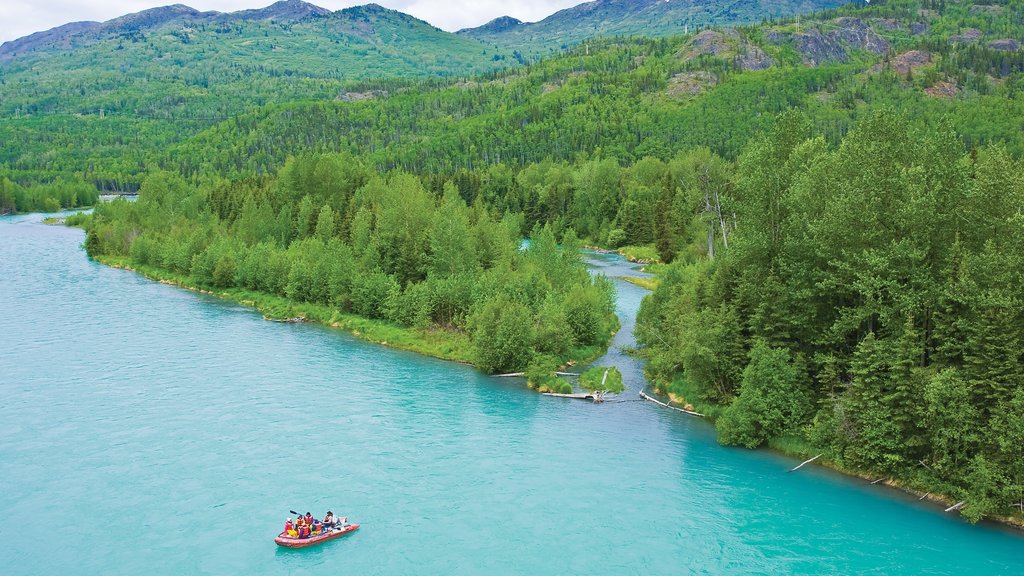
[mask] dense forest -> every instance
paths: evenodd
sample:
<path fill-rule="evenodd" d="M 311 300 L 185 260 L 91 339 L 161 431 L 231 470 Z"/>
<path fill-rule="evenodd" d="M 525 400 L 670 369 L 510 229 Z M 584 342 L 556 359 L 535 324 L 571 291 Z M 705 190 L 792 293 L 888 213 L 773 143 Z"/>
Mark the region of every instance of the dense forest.
<path fill-rule="evenodd" d="M 974 521 L 989 513 L 1006 513 L 1024 500 L 1024 366 L 1024 307 L 1020 289 L 1024 267 L 1024 182 L 1021 161 L 1000 145 L 965 152 L 961 138 L 949 127 L 919 132 L 900 114 L 882 110 L 863 121 L 835 147 L 830 147 L 799 113 L 786 113 L 770 133 L 747 146 L 735 164 L 710 163 L 700 187 L 720 203 L 694 223 L 708 232 L 705 258 L 679 258 L 663 272 L 657 291 L 644 302 L 636 330 L 649 355 L 649 372 L 660 387 L 683 400 L 712 406 L 722 442 L 754 447 L 779 439 L 812 447 L 845 467 L 901 479 L 966 500 L 963 514 Z"/>
<path fill-rule="evenodd" d="M 253 178 L 193 188 L 177 175 L 154 173 L 143 184 L 138 202 L 118 201 L 98 206 L 89 222 L 86 248 L 93 256 L 176 274 L 187 285 L 222 290 L 236 288 L 390 323 L 435 343 L 434 355 L 469 361 L 488 372 L 530 371 L 537 386 L 554 386 L 551 373 L 566 361 L 590 359 L 603 348 L 618 325 L 614 315 L 614 288 L 606 277 L 591 277 L 580 257 L 579 244 L 570 230 L 561 235 L 560 247 L 550 227 L 533 227 L 527 247 L 521 249 L 524 223 L 520 215 L 508 213 L 500 220 L 479 200 L 469 207 L 449 182 L 436 195 L 414 176 L 403 173 L 376 174 L 345 155 L 309 155 L 291 159 L 276 178 Z M 320 320 L 333 323 L 335 316 L 329 313 Z"/>
<path fill-rule="evenodd" d="M 142 136 L 129 136 L 132 117 L 82 118 L 48 127 L 39 117 L 0 122 L 0 134 L 15 144 L 2 150 L 4 198 L 22 198 L 61 175 L 90 186 L 140 188 L 140 201 L 102 204 L 87 221 L 86 249 L 97 258 L 251 300 L 279 298 L 286 311 L 316 311 L 329 324 L 349 315 L 393 326 L 488 371 L 526 371 L 540 383 L 557 365 L 594 356 L 615 329 L 610 282 L 589 276 L 578 255 L 582 243 L 641 251 L 657 259 L 658 287 L 644 303 L 636 329 L 651 379 L 662 390 L 714 417 L 723 442 L 752 447 L 766 444 L 826 456 L 838 466 L 963 499 L 968 519 L 1024 511 L 1024 311 L 1020 290 L 1024 252 L 1023 165 L 1024 2 L 1013 0 L 981 6 L 965 2 L 894 0 L 732 30 L 705 30 L 669 39 L 604 39 L 536 64 L 463 79 L 366 83 L 358 100 L 273 103 L 208 125 L 151 120 Z M 81 137 L 96 147 L 53 148 Z"/>
<path fill-rule="evenodd" d="M 546 160 L 574 162 L 580 155 L 608 157 L 628 164 L 650 155 L 667 162 L 679 150 L 703 145 L 732 160 L 751 137 L 767 128 L 773 116 L 794 106 L 805 111 L 817 129 L 833 146 L 864 114 L 881 105 L 918 112 L 909 117 L 920 127 L 933 127 L 936 118 L 946 116 L 970 147 L 1001 141 L 1015 154 L 1024 151 L 1019 119 L 1024 118 L 1019 91 L 1023 55 L 1015 38 L 1024 37 L 1023 7 L 1018 0 L 979 11 L 969 3 L 893 0 L 859 7 L 849 6 L 796 20 L 779 20 L 745 28 L 700 31 L 667 39 L 597 39 L 566 54 L 526 67 L 505 68 L 467 79 L 445 77 L 416 83 L 406 79 L 356 80 L 333 76 L 313 79 L 308 73 L 280 74 L 229 66 L 202 85 L 201 66 L 155 76 L 132 64 L 131 71 L 146 76 L 147 93 L 140 96 L 137 88 L 112 88 L 110 80 L 84 74 L 60 100 L 77 103 L 73 109 L 56 110 L 29 88 L 40 81 L 7 65 L 0 66 L 2 101 L 25 104 L 7 110 L 0 122 L 0 173 L 25 187 L 59 178 L 80 180 L 107 190 L 136 190 L 150 169 L 181 171 L 192 181 L 213 173 L 233 177 L 276 172 L 288 156 L 304 152 L 345 151 L 365 159 L 382 171 L 398 168 L 417 173 L 440 173 L 455 181 L 460 171 L 487 165 L 506 165 L 513 169 Z M 30 68 L 38 76 L 47 59 Z"/>

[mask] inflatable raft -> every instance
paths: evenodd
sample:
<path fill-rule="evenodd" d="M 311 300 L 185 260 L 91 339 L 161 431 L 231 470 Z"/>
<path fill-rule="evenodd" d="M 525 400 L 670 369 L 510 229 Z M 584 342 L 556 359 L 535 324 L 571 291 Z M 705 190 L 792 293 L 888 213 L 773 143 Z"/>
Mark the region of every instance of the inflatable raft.
<path fill-rule="evenodd" d="M 301 548 L 315 545 L 343 536 L 352 532 L 359 528 L 359 524 L 346 524 L 346 525 L 332 529 L 321 534 L 308 537 L 309 538 L 292 538 L 282 533 L 275 538 L 275 543 L 280 546 L 292 548 Z"/>

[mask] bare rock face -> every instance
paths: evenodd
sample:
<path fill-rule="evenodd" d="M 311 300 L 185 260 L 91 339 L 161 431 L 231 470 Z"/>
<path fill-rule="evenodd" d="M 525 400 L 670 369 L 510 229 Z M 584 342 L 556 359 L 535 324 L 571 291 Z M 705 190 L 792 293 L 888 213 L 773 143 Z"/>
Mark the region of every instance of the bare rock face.
<path fill-rule="evenodd" d="M 1019 51 L 1021 47 L 1020 43 L 1013 39 L 999 39 L 989 43 L 988 46 L 993 49 L 1002 51 L 1013 52 Z"/>
<path fill-rule="evenodd" d="M 803 62 L 813 67 L 828 62 L 845 62 L 849 59 L 847 49 L 866 50 L 876 53 L 886 53 L 890 48 L 890 44 L 875 32 L 867 22 L 859 18 L 845 17 L 826 23 L 824 34 L 818 27 L 795 33 L 771 31 L 765 34 L 765 40 L 776 45 L 790 40 L 800 55 Z"/>
<path fill-rule="evenodd" d="M 768 68 L 775 64 L 773 59 L 764 52 L 760 47 L 745 40 L 735 29 L 724 30 L 705 30 L 699 33 L 680 50 L 678 57 L 687 61 L 695 59 L 701 56 L 710 56 L 728 59 L 734 59 L 739 67 L 743 70 L 760 70 Z"/>
<path fill-rule="evenodd" d="M 889 43 L 875 32 L 868 23 L 859 18 L 845 17 L 833 21 L 838 28 L 828 34 L 833 38 L 855 48 L 866 50 L 879 54 L 887 52 L 890 47 Z"/>
<path fill-rule="evenodd" d="M 364 92 L 347 92 L 341 94 L 335 99 L 339 101 L 350 102 L 355 102 L 387 97 L 388 96 L 388 92 L 384 90 L 371 90 Z"/>
<path fill-rule="evenodd" d="M 955 98 L 959 93 L 959 87 L 954 82 L 948 81 L 941 81 L 930 87 L 925 89 L 925 92 L 932 97 L 941 98 Z"/>
<path fill-rule="evenodd" d="M 823 35 L 818 29 L 813 29 L 805 33 L 798 33 L 793 35 L 794 44 L 804 63 L 813 66 L 828 62 L 845 62 L 849 59 L 846 50 L 834 39 L 827 35 Z"/>
<path fill-rule="evenodd" d="M 891 69 L 899 75 L 904 76 L 908 73 L 932 62 L 932 57 L 929 52 L 916 50 L 912 50 L 900 54 L 890 60 L 888 64 Z M 885 68 L 885 64 L 877 64 L 872 69 L 873 72 L 878 72 Z"/>
<path fill-rule="evenodd" d="M 746 71 L 755 70 L 763 70 L 769 68 L 774 65 L 774 60 L 769 56 L 759 47 L 752 44 L 741 46 L 741 52 L 738 56 L 738 63 L 741 69 Z"/>
<path fill-rule="evenodd" d="M 967 43 L 972 42 L 978 39 L 982 36 L 982 32 L 980 30 L 973 28 L 967 28 L 962 30 L 960 34 L 949 37 L 949 41 L 955 43 Z"/>
<path fill-rule="evenodd" d="M 692 72 L 685 72 L 677 74 L 670 79 L 667 92 L 670 97 L 683 98 L 695 96 L 704 91 L 708 87 L 718 85 L 718 78 L 710 72 L 704 71 L 694 71 Z"/>
<path fill-rule="evenodd" d="M 911 24 L 910 29 L 912 35 L 920 35 L 926 33 L 930 28 L 930 24 L 926 22 L 915 22 Z"/>

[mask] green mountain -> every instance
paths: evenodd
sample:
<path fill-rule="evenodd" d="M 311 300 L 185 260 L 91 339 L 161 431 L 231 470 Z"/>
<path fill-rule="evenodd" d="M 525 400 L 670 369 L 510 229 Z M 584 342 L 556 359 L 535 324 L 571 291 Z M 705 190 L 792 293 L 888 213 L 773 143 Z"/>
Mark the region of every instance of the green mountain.
<path fill-rule="evenodd" d="M 850 0 L 713 0 L 709 1 L 687 0 L 594 0 L 558 12 L 536 23 L 525 23 L 507 16 L 496 19 L 480 27 L 462 30 L 459 34 L 476 39 L 489 45 L 515 51 L 525 55 L 538 55 L 566 49 L 591 38 L 603 36 L 628 36 L 661 37 L 677 35 L 703 27 L 748 24 L 841 6 Z"/>
<path fill-rule="evenodd" d="M 504 55 L 481 47 L 476 41 L 447 33 L 413 17 L 372 4 L 333 13 L 298 0 L 285 0 L 263 9 L 230 13 L 202 12 L 180 5 L 157 8 L 100 23 L 75 23 L 0 45 L 0 72 L 3 83 L 0 114 L 93 113 L 186 117 L 227 115 L 253 105 L 304 98 L 329 98 L 337 96 L 341 81 L 383 77 L 419 77 L 469 74 L 498 66 Z"/>
<path fill-rule="evenodd" d="M 827 139 L 836 144 L 864 114 L 884 106 L 910 111 L 913 122 L 922 128 L 935 127 L 942 118 L 953 124 L 970 146 L 1002 141 L 1016 153 L 1024 152 L 1024 137 L 1017 127 L 1024 116 L 1024 103 L 1019 90 L 1024 53 L 1013 48 L 1024 31 L 1010 10 L 981 14 L 964 4 L 948 4 L 944 10 L 919 12 L 919 3 L 902 1 L 867 7 L 847 7 L 834 12 L 740 29 L 708 30 L 667 39 L 607 39 L 528 67 L 511 69 L 442 86 L 413 86 L 382 100 L 345 103 L 307 102 L 271 106 L 217 125 L 174 148 L 170 165 L 193 176 L 274 171 L 288 156 L 303 150 L 344 150 L 384 168 L 397 166 L 419 172 L 450 174 L 476 166 L 500 163 L 515 166 L 550 160 L 567 161 L 595 153 L 629 163 L 648 155 L 667 160 L 679 149 L 705 145 L 726 158 L 735 158 L 751 138 L 769 127 L 774 116 L 793 107 L 804 110 Z"/>

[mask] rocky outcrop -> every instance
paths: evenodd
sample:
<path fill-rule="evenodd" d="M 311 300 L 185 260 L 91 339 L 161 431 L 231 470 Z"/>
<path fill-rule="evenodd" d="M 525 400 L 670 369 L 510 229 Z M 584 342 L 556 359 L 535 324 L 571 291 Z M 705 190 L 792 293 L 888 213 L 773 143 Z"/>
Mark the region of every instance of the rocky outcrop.
<path fill-rule="evenodd" d="M 983 33 L 979 30 L 974 28 L 966 28 L 961 31 L 961 33 L 950 37 L 948 41 L 955 43 L 969 43 L 975 41 L 981 37 Z"/>
<path fill-rule="evenodd" d="M 1013 39 L 999 39 L 989 43 L 988 46 L 993 49 L 1002 51 L 1013 52 L 1019 51 L 1021 47 L 1020 43 Z"/>
<path fill-rule="evenodd" d="M 774 44 L 780 44 L 791 42 L 805 64 L 815 66 L 828 62 L 844 62 L 848 60 L 848 50 L 867 50 L 879 54 L 887 52 L 890 48 L 889 43 L 875 32 L 867 22 L 858 18 L 844 17 L 826 23 L 822 27 L 825 32 L 818 28 L 814 28 L 798 32 L 769 31 L 765 36 L 767 41 Z"/>
<path fill-rule="evenodd" d="M 732 29 L 721 30 L 706 30 L 699 33 L 680 50 L 678 57 L 687 61 L 695 59 L 701 56 L 710 56 L 727 59 L 734 59 L 741 70 L 761 70 L 771 67 L 775 62 L 760 47 L 749 42 L 738 32 Z"/>
<path fill-rule="evenodd" d="M 718 85 L 718 78 L 712 73 L 705 71 L 694 71 L 692 72 L 685 72 L 677 74 L 671 78 L 667 89 L 667 93 L 670 97 L 679 98 L 693 97 L 704 91 L 708 87 Z"/>
<path fill-rule="evenodd" d="M 845 17 L 837 19 L 833 22 L 837 28 L 827 34 L 834 39 L 838 40 L 851 47 L 881 54 L 887 52 L 890 47 L 889 43 L 875 32 L 869 24 L 860 18 Z"/>
<path fill-rule="evenodd" d="M 741 47 L 741 51 L 737 59 L 739 67 L 743 70 L 763 70 L 769 68 L 774 65 L 774 60 L 769 56 L 758 46 L 752 44 L 748 44 Z"/>
<path fill-rule="evenodd" d="M 958 86 L 954 82 L 948 81 L 942 81 L 924 90 L 930 96 L 938 98 L 953 98 L 957 96 L 960 91 Z"/>
<path fill-rule="evenodd" d="M 891 59 L 888 63 L 882 63 L 875 65 L 872 69 L 873 72 L 879 72 L 885 68 L 887 64 L 890 69 L 901 76 L 904 76 L 913 71 L 932 62 L 932 57 L 929 52 L 916 50 L 912 50 L 900 54 Z"/>

